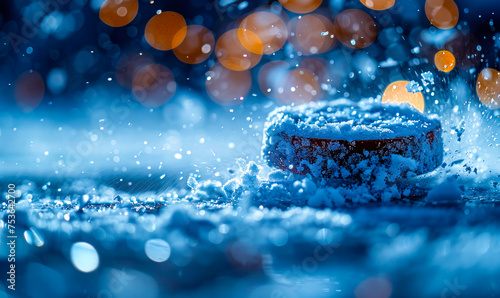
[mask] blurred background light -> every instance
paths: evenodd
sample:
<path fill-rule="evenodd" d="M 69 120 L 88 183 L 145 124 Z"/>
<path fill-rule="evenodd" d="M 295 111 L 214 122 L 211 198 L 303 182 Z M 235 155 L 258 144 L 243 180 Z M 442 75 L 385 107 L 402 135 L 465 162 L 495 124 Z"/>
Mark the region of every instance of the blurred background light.
<path fill-rule="evenodd" d="M 154 60 L 151 55 L 147 53 L 134 51 L 126 54 L 121 57 L 117 64 L 116 69 L 115 76 L 118 83 L 123 87 L 132 88 L 132 83 L 135 75 L 138 70 L 143 67 L 150 64 L 154 64 Z"/>
<path fill-rule="evenodd" d="M 51 70 L 47 76 L 46 83 L 47 81 L 47 87 L 50 92 L 55 95 L 61 94 L 65 89 L 67 84 L 67 74 L 65 70 L 61 68 L 55 68 Z"/>
<path fill-rule="evenodd" d="M 70 254 L 71 260 L 75 268 L 85 273 L 88 273 L 96 270 L 99 265 L 99 256 L 97 252 L 93 246 L 88 243 L 84 242 L 75 242 L 71 247 Z"/>
<path fill-rule="evenodd" d="M 132 90 L 135 98 L 143 105 L 147 107 L 157 107 L 161 106 L 174 95 L 177 87 L 173 74 L 167 67 L 159 64 L 150 64 L 145 66 L 144 66 L 137 71 L 132 82 Z"/>
<path fill-rule="evenodd" d="M 180 45 L 173 49 L 175 56 L 181 61 L 185 63 L 192 64 L 197 64 L 202 62 L 206 60 L 211 54 L 213 52 L 215 41 L 214 37 L 211 31 L 204 27 L 199 25 L 191 25 L 186 27 L 186 36 Z"/>
<path fill-rule="evenodd" d="M 371 9 L 376 10 L 384 10 L 389 9 L 394 6 L 395 2 L 395 0 L 360 0 L 362 4 Z"/>
<path fill-rule="evenodd" d="M 309 14 L 302 16 L 296 17 L 289 21 L 288 25 L 288 29 L 290 33 L 288 40 L 294 47 L 296 52 L 300 52 L 304 55 L 310 55 L 323 53 L 332 49 L 335 43 L 334 27 L 331 21 L 327 18 L 319 14 Z"/>
<path fill-rule="evenodd" d="M 241 29 L 232 29 L 223 34 L 218 40 L 216 45 L 215 52 L 217 58 L 222 65 L 230 70 L 239 71 L 247 70 L 253 67 L 259 63 L 261 59 L 263 51 L 263 45 L 258 35 L 248 30 L 244 31 Z M 245 37 L 245 41 L 241 43 L 240 36 Z"/>
<path fill-rule="evenodd" d="M 270 98 L 276 98 L 279 87 L 283 88 L 282 83 L 291 66 L 289 62 L 281 60 L 276 60 L 267 63 L 261 66 L 258 73 L 258 82 L 261 92 L 265 95 Z"/>
<path fill-rule="evenodd" d="M 42 77 L 38 72 L 34 71 L 28 71 L 19 76 L 16 81 L 15 86 L 15 99 L 17 104 L 22 111 L 26 112 L 30 112 L 34 109 L 41 103 L 45 93 L 45 84 Z"/>
<path fill-rule="evenodd" d="M 187 30 L 185 18 L 181 14 L 171 11 L 166 11 L 152 17 L 148 22 L 145 29 L 145 39 L 153 48 L 164 51 L 173 49 L 180 45 L 186 36 Z"/>
<path fill-rule="evenodd" d="M 299 14 L 303 14 L 311 12 L 318 8 L 321 4 L 323 0 L 279 0 L 280 4 L 288 10 L 295 13 Z"/>
<path fill-rule="evenodd" d="M 138 0 L 106 0 L 102 5 L 100 9 L 99 16 L 102 21 L 108 25 L 112 27 L 121 27 L 126 25 L 133 21 L 137 14 L 139 9 L 139 5 Z"/>
<path fill-rule="evenodd" d="M 356 49 L 364 48 L 372 44 L 375 40 L 377 36 L 377 27 L 371 16 L 361 10 L 355 9 L 347 9 L 336 15 L 334 25 L 334 33 L 336 38 L 343 44 L 348 47 Z"/>
<path fill-rule="evenodd" d="M 152 261 L 157 262 L 165 262 L 170 257 L 171 251 L 169 244 L 164 240 L 160 239 L 149 239 L 145 244 L 145 252 L 146 254 Z"/>
<path fill-rule="evenodd" d="M 250 73 L 248 70 L 236 71 L 228 69 L 219 64 L 215 64 L 206 74 L 205 86 L 208 94 L 213 101 L 221 105 L 236 105 L 241 103 L 247 95 L 252 85 L 252 78 Z"/>
<path fill-rule="evenodd" d="M 456 26 L 458 22 L 459 18 L 459 12 L 458 8 L 456 4 L 453 0 L 427 0 L 425 4 L 425 13 L 427 17 L 431 24 L 440 29 L 450 29 Z"/>
<path fill-rule="evenodd" d="M 421 92 L 417 92 L 409 91 L 408 89 L 410 82 L 408 81 L 397 81 L 388 85 L 383 94 L 382 99 L 382 103 L 407 103 L 411 105 L 421 112 L 423 113 L 425 105 L 423 96 Z"/>
<path fill-rule="evenodd" d="M 276 101 L 280 104 L 301 104 L 318 100 L 322 94 L 321 88 L 317 78 L 311 70 L 304 68 L 296 68 L 289 71 L 285 76 L 281 86 L 278 88 Z"/>
<path fill-rule="evenodd" d="M 481 71 L 478 77 L 476 87 L 477 94 L 482 104 L 491 109 L 500 109 L 500 72 L 495 69 L 490 68 L 486 68 Z"/>
<path fill-rule="evenodd" d="M 454 55 L 451 52 L 444 50 L 436 53 L 434 59 L 435 65 L 440 71 L 445 72 L 449 72 L 453 70 L 455 68 L 456 62 Z"/>
<path fill-rule="evenodd" d="M 287 38 L 287 29 L 285 24 L 281 17 L 270 12 L 264 11 L 259 11 L 249 15 L 241 22 L 238 33 L 241 43 L 249 50 L 259 53 L 260 45 L 256 49 L 252 50 L 255 46 L 253 45 L 246 45 L 246 41 L 252 40 L 254 34 L 257 35 L 263 47 L 263 53 L 267 55 L 274 53 L 283 47 Z"/>

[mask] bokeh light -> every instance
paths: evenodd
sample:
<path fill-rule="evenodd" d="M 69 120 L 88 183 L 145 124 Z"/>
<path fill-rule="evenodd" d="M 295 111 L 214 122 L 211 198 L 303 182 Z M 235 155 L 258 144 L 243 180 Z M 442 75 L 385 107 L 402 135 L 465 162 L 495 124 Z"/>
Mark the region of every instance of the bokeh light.
<path fill-rule="evenodd" d="M 331 49 L 335 45 L 334 27 L 332 22 L 327 18 L 318 14 L 310 14 L 304 16 L 296 17 L 289 21 L 288 28 L 291 33 L 288 38 L 289 42 L 293 45 L 296 51 L 300 52 L 304 55 L 309 55 L 323 53 Z"/>
<path fill-rule="evenodd" d="M 287 73 L 282 84 L 282 87 L 278 87 L 276 101 L 280 104 L 301 104 L 313 101 L 319 100 L 322 94 L 322 91 L 314 73 L 306 68 L 295 68 Z"/>
<path fill-rule="evenodd" d="M 310 70 L 314 75 L 317 81 L 321 84 L 326 84 L 330 82 L 330 77 L 328 72 L 326 66 L 329 63 L 327 61 L 321 58 L 308 58 L 300 61 L 300 67 L 303 68 Z"/>
<path fill-rule="evenodd" d="M 99 256 L 95 248 L 91 244 L 84 242 L 76 242 L 71 247 L 70 254 L 71 260 L 75 268 L 85 273 L 93 272 L 99 265 Z"/>
<path fill-rule="evenodd" d="M 144 66 L 154 63 L 154 60 L 152 56 L 146 53 L 140 52 L 132 52 L 123 56 L 118 62 L 116 69 L 115 76 L 117 81 L 120 85 L 124 87 L 131 88 L 132 86 L 133 79 L 137 71 Z"/>
<path fill-rule="evenodd" d="M 19 76 L 15 84 L 15 92 L 14 96 L 17 104 L 23 112 L 30 112 L 36 108 L 41 102 L 44 96 L 45 92 L 45 85 L 43 79 L 39 73 L 35 71 L 28 71 Z"/>
<path fill-rule="evenodd" d="M 395 2 L 395 0 L 360 0 L 362 4 L 371 9 L 376 10 L 385 10 L 390 8 L 394 6 Z"/>
<path fill-rule="evenodd" d="M 147 107 L 158 107 L 162 105 L 174 95 L 176 90 L 176 85 L 174 77 L 171 71 L 165 66 L 157 64 L 151 64 L 144 66 L 138 70 L 134 77 L 132 85 L 132 90 L 135 97 L 141 104 Z"/>
<path fill-rule="evenodd" d="M 183 16 L 175 12 L 167 11 L 156 15 L 150 19 L 145 28 L 145 39 L 153 48 L 164 51 L 173 49 L 181 44 L 186 36 L 187 31 L 186 22 Z"/>
<path fill-rule="evenodd" d="M 145 252 L 146 254 L 152 261 L 157 262 L 165 262 L 170 257 L 171 251 L 170 245 L 164 240 L 162 239 L 149 239 L 145 244 Z"/>
<path fill-rule="evenodd" d="M 62 93 L 65 89 L 67 85 L 68 76 L 66 70 L 61 68 L 54 68 L 47 74 L 46 81 L 47 88 L 52 94 L 57 95 Z"/>
<path fill-rule="evenodd" d="M 252 44 L 248 45 L 246 41 L 252 41 L 254 36 L 256 35 L 260 38 L 257 42 L 261 41 L 263 48 L 263 53 L 268 55 L 273 53 L 282 48 L 286 41 L 287 37 L 287 29 L 285 23 L 279 16 L 269 12 L 264 11 L 260 11 L 251 14 L 242 21 L 240 25 L 240 29 L 238 32 L 241 43 L 249 50 L 259 54 L 260 44 L 256 46 Z"/>
<path fill-rule="evenodd" d="M 440 71 L 444 72 L 448 72 L 452 71 L 455 67 L 456 65 L 456 61 L 454 56 L 451 52 L 444 50 L 436 53 L 434 59 L 435 65 Z"/>
<path fill-rule="evenodd" d="M 199 25 L 191 25 L 187 27 L 186 36 L 180 45 L 173 49 L 175 56 L 181 61 L 190 64 L 196 64 L 200 63 L 204 61 L 209 57 L 212 52 L 214 48 L 215 40 L 213 35 L 211 31 L 204 27 Z"/>
<path fill-rule="evenodd" d="M 136 16 L 138 12 L 139 5 L 138 0 L 106 0 L 102 5 L 100 9 L 99 16 L 102 21 L 106 24 L 112 27 L 121 27 L 126 25 L 130 23 Z"/>
<path fill-rule="evenodd" d="M 334 33 L 336 38 L 343 44 L 348 47 L 356 49 L 364 48 L 375 42 L 377 35 L 377 27 L 371 16 L 361 10 L 353 9 L 350 9 L 343 11 L 336 16 L 334 24 Z"/>
<path fill-rule="evenodd" d="M 248 70 L 240 71 L 236 71 L 228 69 L 219 64 L 215 64 L 206 74 L 206 79 L 205 84 L 207 92 L 211 99 L 217 104 L 226 106 L 229 105 L 236 105 L 241 103 L 247 95 L 251 87 L 252 79 L 250 72 Z"/>
<path fill-rule="evenodd" d="M 287 74 L 291 67 L 289 62 L 281 60 L 276 60 L 263 65 L 260 69 L 258 73 L 258 82 L 261 92 L 269 98 L 276 98 L 278 90 L 281 86 L 285 80 Z"/>
<path fill-rule="evenodd" d="M 486 68 L 481 71 L 477 80 L 476 86 L 476 90 L 479 98 L 482 104 L 491 109 L 500 109 L 500 72 L 495 69 L 490 68 Z"/>
<path fill-rule="evenodd" d="M 308 13 L 313 11 L 318 8 L 321 4 L 323 0 L 279 0 L 280 4 L 288 10 L 295 13 L 302 14 Z"/>
<path fill-rule="evenodd" d="M 428 19 L 432 25 L 440 29 L 450 29 L 456 26 L 458 22 L 459 18 L 459 10 L 456 4 L 453 0 L 427 0 L 425 4 L 425 13 Z"/>
<path fill-rule="evenodd" d="M 231 70 L 240 71 L 247 70 L 255 66 L 261 59 L 263 51 L 263 45 L 258 35 L 248 30 L 241 34 L 241 36 L 246 36 L 245 45 L 240 41 L 239 32 L 244 30 L 240 29 L 233 29 L 225 33 L 218 39 L 215 50 L 216 57 L 223 66 Z"/>
<path fill-rule="evenodd" d="M 415 93 L 408 91 L 407 87 L 410 82 L 408 81 L 397 81 L 390 84 L 385 90 L 382 97 L 382 103 L 407 103 L 413 106 L 419 111 L 423 113 L 425 107 L 424 98 L 421 92 L 417 92 Z"/>

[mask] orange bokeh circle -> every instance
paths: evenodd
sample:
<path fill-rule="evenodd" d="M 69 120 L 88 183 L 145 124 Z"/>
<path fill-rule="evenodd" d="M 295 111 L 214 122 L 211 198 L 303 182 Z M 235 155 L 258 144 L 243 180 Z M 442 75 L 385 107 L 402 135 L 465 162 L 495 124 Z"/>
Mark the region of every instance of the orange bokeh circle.
<path fill-rule="evenodd" d="M 264 54 L 271 54 L 282 48 L 287 39 L 287 28 L 283 20 L 278 16 L 272 13 L 265 11 L 259 11 L 249 15 L 241 22 L 238 33 L 240 41 L 244 47 L 255 53 L 260 54 L 260 42 L 262 45 Z M 259 39 L 255 40 L 253 35 L 257 35 Z M 257 42 L 257 47 L 252 43 Z"/>
<path fill-rule="evenodd" d="M 219 64 L 215 64 L 206 74 L 205 87 L 210 98 L 217 104 L 227 106 L 240 104 L 248 94 L 252 83 L 252 78 L 250 73 L 248 70 L 236 71 L 228 69 Z"/>
<path fill-rule="evenodd" d="M 456 64 L 456 60 L 453 54 L 447 50 L 443 50 L 436 53 L 434 59 L 435 65 L 440 71 L 445 72 L 449 72 L 453 70 L 455 68 Z"/>
<path fill-rule="evenodd" d="M 321 84 L 328 83 L 330 82 L 330 76 L 327 70 L 326 65 L 328 65 L 327 61 L 321 58 L 308 58 L 300 61 L 300 67 L 306 69 L 310 70 L 315 76 L 317 81 Z"/>
<path fill-rule="evenodd" d="M 340 13 L 335 17 L 334 28 L 335 37 L 343 44 L 348 47 L 356 49 L 364 48 L 375 42 L 377 35 L 377 27 L 371 16 L 361 10 L 355 9 L 348 9 Z"/>
<path fill-rule="evenodd" d="M 263 46 L 258 35 L 248 30 L 240 35 L 246 36 L 245 45 L 240 41 L 239 32 L 243 29 L 232 29 L 223 34 L 218 40 L 215 49 L 216 57 L 223 66 L 231 70 L 240 71 L 247 70 L 258 64 L 262 56 L 263 50 Z"/>
<path fill-rule="evenodd" d="M 156 15 L 149 20 L 145 29 L 145 39 L 153 48 L 164 51 L 173 49 L 180 45 L 186 37 L 187 29 L 185 20 L 183 16 L 175 12 L 167 11 Z"/>
<path fill-rule="evenodd" d="M 476 85 L 476 90 L 479 98 L 482 104 L 491 109 L 500 109 L 500 72 L 495 69 L 490 68 L 486 68 L 481 71 L 478 77 Z"/>
<path fill-rule="evenodd" d="M 132 90 L 135 97 L 141 104 L 147 107 L 158 107 L 162 105 L 174 95 L 176 90 L 176 85 L 174 77 L 171 71 L 165 66 L 157 64 L 150 64 L 145 66 L 144 66 L 137 71 L 132 82 Z"/>
<path fill-rule="evenodd" d="M 139 5 L 138 0 L 106 0 L 101 6 L 99 14 L 100 19 L 109 26 L 114 27 L 121 27 L 126 25 L 130 23 L 136 16 L 138 12 Z"/>
<path fill-rule="evenodd" d="M 284 76 L 284 80 L 277 91 L 276 101 L 280 104 L 286 105 L 287 104 L 301 104 L 321 99 L 322 92 L 320 85 L 312 71 L 304 68 L 296 68 L 291 70 Z"/>
<path fill-rule="evenodd" d="M 295 13 L 302 14 L 308 13 L 313 11 L 318 8 L 321 4 L 323 0 L 279 0 L 280 4 L 285 8 L 290 11 Z"/>
<path fill-rule="evenodd" d="M 304 16 L 296 17 L 289 21 L 288 25 L 288 29 L 290 33 L 288 40 L 294 47 L 297 52 L 300 52 L 304 55 L 312 55 L 326 52 L 331 49 L 332 49 L 335 44 L 335 36 L 333 23 L 329 19 L 322 15 L 318 14 L 310 14 Z"/>
<path fill-rule="evenodd" d="M 191 25 L 187 27 L 186 36 L 184 40 L 180 45 L 173 49 L 173 51 L 176 57 L 183 62 L 190 64 L 197 64 L 202 62 L 206 60 L 210 55 L 213 51 L 214 46 L 215 42 L 214 36 L 210 30 L 202 26 L 198 25 Z"/>
<path fill-rule="evenodd" d="M 120 85 L 124 87 L 131 88 L 133 79 L 137 71 L 144 66 L 154 63 L 154 60 L 152 56 L 146 53 L 140 52 L 132 52 L 123 56 L 118 62 L 116 69 L 115 76 L 117 81 Z"/>
<path fill-rule="evenodd" d="M 395 2 L 395 0 L 360 0 L 362 4 L 368 8 L 379 11 L 382 10 L 386 10 L 394 6 Z"/>
<path fill-rule="evenodd" d="M 425 105 L 424 98 L 421 92 L 414 93 L 408 91 L 406 87 L 411 82 L 407 81 L 397 81 L 390 84 L 386 88 L 382 97 L 382 103 L 396 103 L 400 104 L 403 103 L 407 103 L 411 105 L 421 112 L 424 112 Z"/>
<path fill-rule="evenodd" d="M 458 22 L 459 18 L 459 10 L 456 4 L 453 0 L 427 0 L 425 4 L 425 12 L 428 19 L 432 25 L 440 29 L 450 29 L 456 26 Z"/>

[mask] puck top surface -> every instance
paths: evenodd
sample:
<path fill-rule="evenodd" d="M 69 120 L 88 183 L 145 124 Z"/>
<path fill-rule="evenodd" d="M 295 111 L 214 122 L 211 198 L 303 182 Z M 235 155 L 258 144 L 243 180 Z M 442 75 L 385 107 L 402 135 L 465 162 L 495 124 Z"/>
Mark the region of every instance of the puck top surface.
<path fill-rule="evenodd" d="M 363 140 L 374 140 L 404 138 L 419 135 L 425 132 L 434 130 L 440 127 L 438 118 L 428 117 L 408 105 L 374 104 L 372 100 L 364 100 L 356 102 L 345 99 L 340 99 L 330 102 L 318 102 L 296 106 L 283 106 L 270 113 L 266 126 L 267 131 L 273 131 L 273 134 L 280 133 L 285 133 L 290 136 L 331 140 L 344 140 L 348 141 Z"/>

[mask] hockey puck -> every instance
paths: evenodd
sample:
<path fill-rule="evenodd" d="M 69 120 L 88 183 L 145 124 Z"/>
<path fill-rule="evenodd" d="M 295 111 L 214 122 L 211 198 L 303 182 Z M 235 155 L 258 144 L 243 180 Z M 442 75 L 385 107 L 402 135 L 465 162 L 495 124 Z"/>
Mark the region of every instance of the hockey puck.
<path fill-rule="evenodd" d="M 379 104 L 369 100 L 354 102 L 343 98 L 330 102 L 319 102 L 296 106 L 286 106 L 278 108 L 269 114 L 265 127 L 263 153 L 269 164 L 283 170 L 303 175 L 310 174 L 314 177 L 372 181 L 381 175 L 396 175 L 403 178 L 415 176 L 432 171 L 442 163 L 443 155 L 443 147 L 440 121 L 434 117 L 427 117 L 408 105 Z"/>

